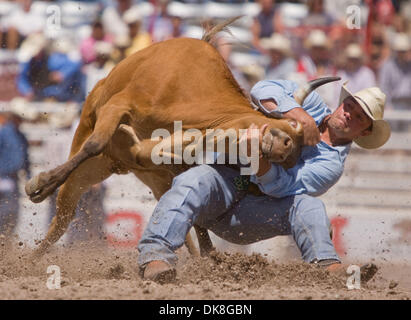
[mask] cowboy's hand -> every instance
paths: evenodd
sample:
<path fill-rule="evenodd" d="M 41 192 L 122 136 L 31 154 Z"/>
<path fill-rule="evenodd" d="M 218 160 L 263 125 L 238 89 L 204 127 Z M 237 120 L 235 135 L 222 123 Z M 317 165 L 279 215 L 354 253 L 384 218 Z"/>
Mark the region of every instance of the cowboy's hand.
<path fill-rule="evenodd" d="M 316 124 L 314 120 L 304 109 L 299 107 L 291 109 L 290 111 L 284 113 L 284 117 L 296 120 L 302 124 L 304 132 L 304 145 L 314 146 L 320 142 L 320 133 Z"/>

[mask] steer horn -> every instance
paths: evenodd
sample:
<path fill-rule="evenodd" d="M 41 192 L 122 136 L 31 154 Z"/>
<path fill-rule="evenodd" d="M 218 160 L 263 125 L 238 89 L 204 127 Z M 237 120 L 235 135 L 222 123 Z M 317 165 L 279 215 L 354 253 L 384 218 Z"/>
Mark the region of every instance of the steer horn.
<path fill-rule="evenodd" d="M 314 90 L 320 86 L 330 82 L 341 80 L 341 78 L 339 77 L 322 77 L 324 78 L 320 78 L 312 80 L 301 86 L 294 92 L 294 98 L 297 103 L 301 105 L 302 105 L 306 97 Z"/>

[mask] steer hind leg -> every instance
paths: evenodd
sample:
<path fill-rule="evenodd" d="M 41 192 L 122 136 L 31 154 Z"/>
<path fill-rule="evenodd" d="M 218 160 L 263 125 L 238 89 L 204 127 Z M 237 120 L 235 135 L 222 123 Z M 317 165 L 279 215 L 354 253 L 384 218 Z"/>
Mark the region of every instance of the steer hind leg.
<path fill-rule="evenodd" d="M 200 250 L 200 254 L 202 257 L 207 256 L 209 256 L 211 252 L 215 249 L 213 245 L 209 235 L 208 230 L 194 223 L 194 227 L 197 237 Z"/>
<path fill-rule="evenodd" d="M 70 174 L 82 163 L 86 160 L 101 153 L 107 145 L 117 129 L 122 119 L 127 119 L 130 115 L 129 110 L 129 106 L 125 103 L 126 99 L 120 94 L 115 96 L 111 99 L 99 110 L 93 132 L 85 141 L 80 150 L 74 155 L 68 161 L 54 169 L 47 172 L 42 172 L 28 181 L 25 187 L 26 193 L 30 198 L 30 200 L 36 203 L 43 201 L 48 196 L 54 192 L 58 187 L 64 183 Z"/>
<path fill-rule="evenodd" d="M 112 161 L 103 155 L 99 155 L 99 156 L 91 158 L 84 162 L 76 169 L 72 173 L 60 189 L 57 198 L 57 206 L 56 215 L 53 219 L 45 239 L 41 243 L 35 253 L 36 256 L 40 256 L 53 244 L 60 239 L 67 229 L 74 217 L 77 204 L 82 194 L 88 190 L 91 186 L 104 180 L 112 174 Z"/>

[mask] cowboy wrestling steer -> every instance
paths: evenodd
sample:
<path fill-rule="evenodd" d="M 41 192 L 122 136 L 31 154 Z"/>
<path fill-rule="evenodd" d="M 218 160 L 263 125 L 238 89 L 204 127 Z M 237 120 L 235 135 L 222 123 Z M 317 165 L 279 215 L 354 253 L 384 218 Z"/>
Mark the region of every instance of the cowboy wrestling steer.
<path fill-rule="evenodd" d="M 184 38 L 174 39 L 155 44 L 138 52 L 119 63 L 106 78 L 98 82 L 85 101 L 79 125 L 74 136 L 68 161 L 52 170 L 40 173 L 26 184 L 26 192 L 32 201 L 37 203 L 42 201 L 60 186 L 57 201 L 57 211 L 45 239 L 37 249 L 37 253 L 41 254 L 64 234 L 75 213 L 75 208 L 80 197 L 90 186 L 104 180 L 114 173 L 119 174 L 133 173 L 152 190 L 157 200 L 170 188 L 173 177 L 178 173 L 173 171 L 176 166 L 146 164 L 143 160 L 150 157 L 150 148 L 143 152 L 141 146 L 150 140 L 152 131 L 161 127 L 173 133 L 173 122 L 177 120 L 182 121 L 183 129 L 196 128 L 203 132 L 207 129 L 247 129 L 252 123 L 260 127 L 268 122 L 264 140 L 268 142 L 264 156 L 287 167 L 293 166 L 295 160 L 298 156 L 303 137 L 302 126 L 293 120 L 277 119 L 269 119 L 251 107 L 250 101 L 234 79 L 222 57 L 209 42 L 213 35 L 222 29 L 233 20 L 213 27 L 201 40 Z M 337 79 L 331 78 L 315 82 L 295 92 L 295 99 L 301 104 L 305 97 L 317 86 Z M 187 242 L 190 252 L 196 249 L 188 238 Z"/>

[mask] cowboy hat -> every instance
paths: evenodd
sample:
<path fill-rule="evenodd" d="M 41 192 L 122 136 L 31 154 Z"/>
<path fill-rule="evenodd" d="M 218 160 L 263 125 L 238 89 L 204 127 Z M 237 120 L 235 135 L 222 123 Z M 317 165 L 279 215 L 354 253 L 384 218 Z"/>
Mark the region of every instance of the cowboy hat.
<path fill-rule="evenodd" d="M 94 47 L 97 55 L 105 55 L 109 56 L 111 54 L 113 50 L 113 46 L 111 43 L 103 41 L 96 41 L 96 42 Z"/>
<path fill-rule="evenodd" d="M 391 134 L 391 130 L 387 121 L 383 120 L 384 107 L 386 98 L 386 96 L 379 88 L 375 87 L 364 89 L 352 94 L 347 88 L 345 82 L 341 89 L 339 101 L 339 106 L 348 97 L 352 97 L 357 102 L 372 121 L 372 125 L 371 134 L 366 136 L 361 136 L 354 139 L 354 142 L 361 147 L 367 149 L 374 149 L 381 146 L 387 142 Z"/>
<path fill-rule="evenodd" d="M 18 60 L 21 62 L 26 62 L 30 60 L 30 59 L 38 54 L 44 49 L 45 49 L 49 46 L 50 42 L 51 41 L 47 38 L 41 33 L 35 33 L 30 35 L 24 40 L 24 41 L 21 46 L 20 50 L 17 55 Z"/>
<path fill-rule="evenodd" d="M 125 12 L 123 16 L 123 20 L 126 24 L 130 24 L 138 22 L 141 22 L 143 18 L 142 14 L 134 7 L 132 7 Z"/>
<path fill-rule="evenodd" d="M 353 43 L 349 45 L 348 45 L 344 53 L 345 53 L 346 58 L 359 59 L 363 57 L 364 53 L 360 46 L 358 44 L 354 43 Z"/>
<path fill-rule="evenodd" d="M 37 119 L 39 115 L 39 112 L 25 99 L 21 97 L 14 97 L 10 102 L 10 109 L 9 111 L 13 114 L 21 118 L 22 119 L 29 121 L 33 121 Z"/>
<path fill-rule="evenodd" d="M 399 33 L 395 35 L 392 45 L 392 49 L 395 51 L 407 51 L 411 50 L 411 42 L 408 35 L 404 33 Z"/>
<path fill-rule="evenodd" d="M 56 129 L 69 128 L 71 127 L 75 119 L 77 118 L 78 114 L 78 110 L 75 104 L 71 103 L 67 103 L 64 108 L 64 109 L 56 112 L 50 113 L 48 116 L 48 122 L 52 127 Z"/>
<path fill-rule="evenodd" d="M 317 29 L 312 31 L 311 31 L 307 38 L 305 42 L 305 46 L 307 49 L 311 49 L 314 47 L 330 48 L 330 42 L 326 34 L 321 30 Z"/>
<path fill-rule="evenodd" d="M 276 50 L 281 52 L 285 55 L 290 55 L 291 53 L 291 44 L 289 40 L 281 34 L 276 33 L 269 38 L 264 38 L 261 40 L 261 44 L 264 49 L 271 50 Z"/>

